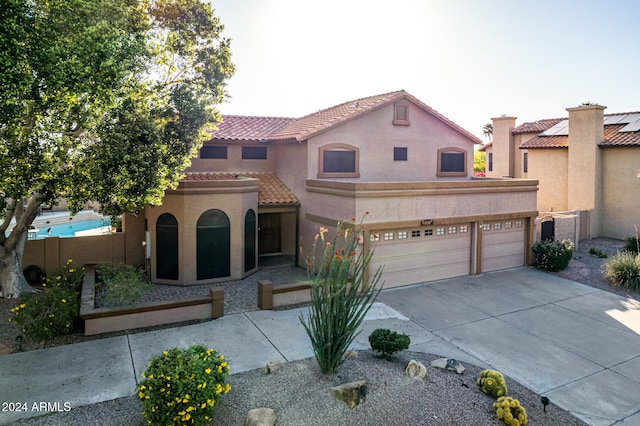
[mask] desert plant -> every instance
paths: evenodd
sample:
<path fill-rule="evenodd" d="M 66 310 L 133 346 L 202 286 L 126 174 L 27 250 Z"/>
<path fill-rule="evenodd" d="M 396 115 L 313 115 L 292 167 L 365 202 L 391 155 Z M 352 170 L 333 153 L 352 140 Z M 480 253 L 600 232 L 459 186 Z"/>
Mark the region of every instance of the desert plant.
<path fill-rule="evenodd" d="M 79 291 L 84 272 L 82 268 L 78 268 L 70 258 L 64 267 L 55 275 L 47 277 L 42 284 L 45 289 L 44 294 L 29 294 L 22 297 L 18 305 L 11 309 L 14 316 L 8 320 L 16 323 L 26 335 L 38 341 L 42 341 L 73 332 L 78 321 L 80 306 Z"/>
<path fill-rule="evenodd" d="M 612 285 L 625 287 L 635 291 L 640 291 L 640 254 L 631 252 L 621 252 L 610 258 L 604 265 L 604 276 Z"/>
<path fill-rule="evenodd" d="M 159 355 L 152 358 L 147 369 L 142 375 L 143 379 L 137 386 L 138 395 L 143 407 L 143 415 L 149 424 L 158 425 L 179 425 L 186 424 L 203 425 L 211 423 L 213 408 L 222 395 L 229 392 L 231 386 L 226 382 L 230 369 L 222 354 L 201 345 L 195 345 L 186 349 L 176 348 L 164 351 Z"/>
<path fill-rule="evenodd" d="M 597 248 L 593 248 L 593 247 L 588 250 L 589 254 L 594 255 L 600 258 L 606 258 L 609 256 L 601 250 Z"/>
<path fill-rule="evenodd" d="M 145 271 L 142 269 L 137 269 L 130 265 L 109 263 L 97 265 L 96 269 L 97 279 L 94 286 L 98 305 L 105 307 L 112 307 L 132 305 L 140 299 L 144 292 L 152 289 L 152 284 L 147 280 Z"/>
<path fill-rule="evenodd" d="M 493 405 L 496 410 L 497 417 L 509 426 L 525 426 L 528 422 L 527 416 L 525 408 L 521 406 L 519 401 L 509 396 L 504 396 L 499 398 Z"/>
<path fill-rule="evenodd" d="M 633 253 L 638 253 L 639 251 L 640 242 L 636 236 L 629 236 L 624 239 L 624 251 L 630 252 Z"/>
<path fill-rule="evenodd" d="M 395 353 L 409 348 L 410 342 L 410 338 L 408 335 L 395 332 L 388 329 L 375 329 L 370 335 L 368 339 L 373 350 L 377 352 L 381 352 L 383 357 L 389 359 Z"/>
<path fill-rule="evenodd" d="M 481 372 L 478 379 L 477 378 L 477 383 L 480 387 L 482 392 L 495 398 L 499 398 L 507 394 L 507 389 L 505 381 L 503 375 L 499 371 L 487 369 Z"/>
<path fill-rule="evenodd" d="M 310 339 L 314 355 L 323 373 L 334 373 L 336 369 L 343 361 L 343 355 L 356 337 L 358 328 L 382 288 L 378 283 L 383 269 L 378 269 L 369 282 L 366 281 L 366 272 L 373 252 L 365 253 L 359 250 L 358 237 L 362 238 L 361 226 L 342 228 L 342 223 L 338 222 L 335 236 L 332 241 L 325 241 L 326 228 L 322 227 L 316 236 L 312 248 L 311 256 L 307 258 L 309 272 L 312 277 L 311 294 L 311 303 L 306 320 L 302 314 L 299 318 Z"/>
<path fill-rule="evenodd" d="M 532 248 L 535 255 L 535 259 L 536 267 L 540 269 L 556 272 L 565 269 L 568 265 L 572 257 L 574 245 L 570 240 L 565 239 L 561 241 L 540 240 L 535 243 Z"/>

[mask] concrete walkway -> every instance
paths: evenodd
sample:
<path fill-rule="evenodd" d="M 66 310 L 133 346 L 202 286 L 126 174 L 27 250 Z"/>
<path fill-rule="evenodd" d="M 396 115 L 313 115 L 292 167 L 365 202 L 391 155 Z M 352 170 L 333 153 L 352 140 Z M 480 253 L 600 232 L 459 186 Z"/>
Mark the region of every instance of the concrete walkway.
<path fill-rule="evenodd" d="M 367 337 L 376 328 L 388 328 L 411 335 L 411 349 L 458 359 L 463 362 L 497 369 L 593 425 L 640 424 L 640 307 L 637 302 L 528 268 L 509 270 L 383 291 L 373 309 L 369 312 L 354 346 L 357 350 L 369 348 Z M 293 361 L 313 356 L 309 340 L 299 322 L 299 315 L 307 312 L 307 308 L 282 311 L 256 311 L 232 314 L 208 323 L 117 337 L 0 357 L 0 403 L 26 403 L 26 412 L 0 411 L 0 425 L 17 419 L 44 414 L 46 410 L 64 409 L 66 403 L 73 407 L 109 400 L 134 394 L 137 381 L 152 356 L 168 348 L 202 343 L 226 355 L 234 373 L 265 367 L 268 361 Z"/>

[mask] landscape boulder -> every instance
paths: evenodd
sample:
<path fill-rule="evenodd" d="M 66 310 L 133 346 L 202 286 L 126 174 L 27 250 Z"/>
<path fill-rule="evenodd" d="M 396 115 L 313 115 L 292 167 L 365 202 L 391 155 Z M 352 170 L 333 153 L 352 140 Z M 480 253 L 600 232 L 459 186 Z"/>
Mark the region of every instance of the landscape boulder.
<path fill-rule="evenodd" d="M 331 391 L 336 398 L 346 403 L 347 406 L 352 409 L 366 400 L 367 386 L 366 380 L 359 380 L 336 386 L 331 388 Z"/>

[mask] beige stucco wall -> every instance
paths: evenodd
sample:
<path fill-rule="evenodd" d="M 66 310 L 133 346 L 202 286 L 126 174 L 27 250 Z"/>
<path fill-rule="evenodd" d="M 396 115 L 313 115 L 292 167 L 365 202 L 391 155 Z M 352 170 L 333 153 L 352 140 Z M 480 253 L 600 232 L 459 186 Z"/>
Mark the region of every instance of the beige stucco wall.
<path fill-rule="evenodd" d="M 409 104 L 410 126 L 393 125 L 394 104 L 389 104 L 360 118 L 351 121 L 311 138 L 308 142 L 308 160 L 307 179 L 318 179 L 318 148 L 324 145 L 337 143 L 348 144 L 359 148 L 360 163 L 359 171 L 361 176 L 356 181 L 424 181 L 437 179 L 436 175 L 438 162 L 437 153 L 440 148 L 456 147 L 466 150 L 466 171 L 468 177 L 473 176 L 473 142 L 413 104 Z M 408 161 L 393 161 L 393 147 L 407 147 Z"/>
<path fill-rule="evenodd" d="M 486 176 L 499 178 L 509 176 L 514 177 L 514 167 L 515 145 L 514 138 L 511 131 L 515 127 L 516 117 L 505 116 L 492 118 L 493 126 L 493 143 L 492 147 L 493 159 L 493 170 Z"/>
<path fill-rule="evenodd" d="M 186 285 L 195 284 L 201 284 L 229 279 L 238 279 L 245 275 L 244 270 L 244 220 L 246 212 L 251 209 L 258 213 L 257 202 L 258 187 L 256 179 L 241 179 L 234 181 L 214 181 L 182 182 L 177 190 L 167 192 L 161 206 L 147 208 L 145 213 L 148 220 L 148 226 L 151 233 L 151 269 L 153 282 Z M 201 214 L 210 209 L 217 209 L 222 211 L 228 216 L 230 223 L 230 256 L 231 262 L 230 277 L 197 281 L 197 258 L 196 254 L 197 234 L 196 224 Z M 170 213 L 174 215 L 178 223 L 179 255 L 179 278 L 177 282 L 169 280 L 161 280 L 157 279 L 155 226 L 158 218 L 162 213 Z"/>
<path fill-rule="evenodd" d="M 227 159 L 205 159 L 195 158 L 191 159 L 191 166 L 186 169 L 187 172 L 213 172 L 211 171 L 224 172 L 240 171 L 251 172 L 258 172 L 273 171 L 274 167 L 274 156 L 271 145 L 267 145 L 267 160 L 242 160 L 242 145 L 231 143 L 227 145 Z M 265 144 L 248 144 L 243 146 L 265 146 Z M 217 142 L 216 145 L 222 145 Z"/>
<path fill-rule="evenodd" d="M 602 208 L 600 236 L 620 239 L 635 233 L 634 225 L 640 226 L 640 198 L 636 195 L 640 193 L 640 180 L 637 175 L 640 171 L 640 150 L 636 147 L 601 148 L 603 177 L 602 198 Z"/>
<path fill-rule="evenodd" d="M 539 189 L 537 197 L 537 205 L 539 211 L 564 211 L 568 210 L 567 203 L 567 168 L 568 154 L 567 149 L 558 148 L 554 149 L 536 149 L 528 150 L 529 154 L 529 169 L 528 178 L 538 180 L 539 182 Z"/>

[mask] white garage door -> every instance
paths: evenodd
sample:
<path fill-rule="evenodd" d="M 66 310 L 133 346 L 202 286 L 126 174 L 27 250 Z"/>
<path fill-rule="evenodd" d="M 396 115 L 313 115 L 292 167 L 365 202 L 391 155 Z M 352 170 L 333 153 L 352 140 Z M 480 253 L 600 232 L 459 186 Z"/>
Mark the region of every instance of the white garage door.
<path fill-rule="evenodd" d="M 385 266 L 382 279 L 386 288 L 467 275 L 470 273 L 471 250 L 471 224 L 458 224 L 439 227 L 435 226 L 427 228 L 412 229 L 387 230 L 377 233 L 371 233 L 370 238 L 372 247 L 375 251 L 370 264 L 370 271 L 375 272 L 379 266 Z"/>
<path fill-rule="evenodd" d="M 486 272 L 516 267 L 525 265 L 525 231 L 524 220 L 518 219 L 516 220 L 489 222 L 485 223 L 481 226 L 482 238 L 482 272 Z"/>

